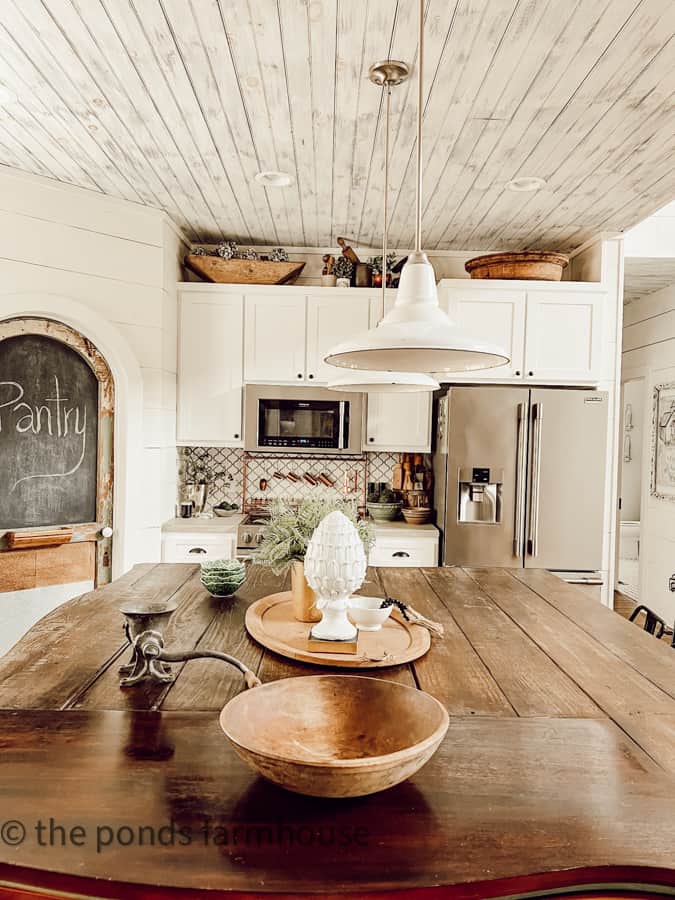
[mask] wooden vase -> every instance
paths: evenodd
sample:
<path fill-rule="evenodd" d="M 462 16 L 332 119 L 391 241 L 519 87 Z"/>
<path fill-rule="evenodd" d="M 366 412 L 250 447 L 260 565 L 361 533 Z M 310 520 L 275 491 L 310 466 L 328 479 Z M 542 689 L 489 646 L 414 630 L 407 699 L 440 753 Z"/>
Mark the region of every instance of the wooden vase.
<path fill-rule="evenodd" d="M 299 621 L 312 623 L 321 621 L 322 616 L 316 605 L 316 595 L 305 579 L 304 562 L 296 560 L 291 564 L 291 588 L 293 615 Z"/>

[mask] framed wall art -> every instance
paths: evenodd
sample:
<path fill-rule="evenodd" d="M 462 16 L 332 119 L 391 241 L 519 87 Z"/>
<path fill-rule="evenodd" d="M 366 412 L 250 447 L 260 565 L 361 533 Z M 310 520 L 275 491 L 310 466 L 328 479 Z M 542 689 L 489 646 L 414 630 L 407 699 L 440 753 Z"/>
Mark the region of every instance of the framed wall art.
<path fill-rule="evenodd" d="M 653 395 L 651 481 L 650 493 L 657 498 L 675 501 L 675 381 L 655 386 Z"/>

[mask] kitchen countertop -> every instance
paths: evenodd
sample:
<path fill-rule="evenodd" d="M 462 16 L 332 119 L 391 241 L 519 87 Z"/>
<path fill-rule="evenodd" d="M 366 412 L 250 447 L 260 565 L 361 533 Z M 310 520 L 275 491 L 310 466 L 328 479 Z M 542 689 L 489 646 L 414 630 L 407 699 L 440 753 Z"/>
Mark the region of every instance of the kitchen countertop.
<path fill-rule="evenodd" d="M 193 517 L 188 519 L 178 518 L 170 519 L 162 525 L 162 532 L 167 533 L 234 533 L 244 517 L 242 513 L 229 517 L 214 517 L 210 519 Z M 377 534 L 381 535 L 403 533 L 428 536 L 438 532 L 437 527 L 432 524 L 420 525 L 410 524 L 401 519 L 394 522 L 381 522 L 373 523 Z"/>
<path fill-rule="evenodd" d="M 173 518 L 162 524 L 162 533 L 236 533 L 238 526 L 244 518 L 243 514 L 239 513 L 233 516 L 225 517 L 200 518 L 196 517 L 186 518 Z"/>
<path fill-rule="evenodd" d="M 27 829 L 22 841 L 0 831 L 0 883 L 98 897 L 196 900 L 200 897 L 252 898 L 280 894 L 335 898 L 351 891 L 360 899 L 389 896 L 404 900 L 426 896 L 425 888 L 444 887 L 434 896 L 464 900 L 589 884 L 675 884 L 675 820 L 672 801 L 675 771 L 675 653 L 667 646 L 545 571 L 490 569 L 374 569 L 367 576 L 383 592 L 402 598 L 445 627 L 445 638 L 434 638 L 428 655 L 409 666 L 357 672 L 427 690 L 444 704 L 452 717 L 448 735 L 430 762 L 410 780 L 378 795 L 349 801 L 316 800 L 289 794 L 257 777 L 237 758 L 218 727 L 218 710 L 243 687 L 240 673 L 213 660 L 177 664 L 175 683 L 120 690 L 118 668 L 129 652 L 122 639 L 119 605 L 131 595 L 177 602 L 167 644 L 230 650 L 266 681 L 327 670 L 282 659 L 248 639 L 242 624 L 248 603 L 288 585 L 263 567 L 253 567 L 233 601 L 214 600 L 201 587 L 195 565 L 147 565 L 48 614 L 0 662 L 0 780 L 5 816 Z M 77 840 L 38 841 L 36 824 L 50 820 L 81 829 Z M 164 838 L 149 846 L 138 838 L 141 828 L 164 828 Z M 324 832 L 343 837 L 348 844 L 300 842 Z M 235 837 L 256 827 L 269 837 Z"/>

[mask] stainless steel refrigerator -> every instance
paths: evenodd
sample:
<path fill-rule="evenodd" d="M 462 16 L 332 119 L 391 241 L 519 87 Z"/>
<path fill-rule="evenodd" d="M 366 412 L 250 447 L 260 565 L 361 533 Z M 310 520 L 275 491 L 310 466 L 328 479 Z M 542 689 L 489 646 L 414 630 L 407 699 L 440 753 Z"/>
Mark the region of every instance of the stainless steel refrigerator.
<path fill-rule="evenodd" d="M 608 394 L 600 391 L 554 388 L 454 386 L 438 399 L 434 462 L 436 519 L 440 529 L 443 565 L 526 567 L 576 572 L 600 571 L 602 560 L 605 474 L 608 421 Z"/>

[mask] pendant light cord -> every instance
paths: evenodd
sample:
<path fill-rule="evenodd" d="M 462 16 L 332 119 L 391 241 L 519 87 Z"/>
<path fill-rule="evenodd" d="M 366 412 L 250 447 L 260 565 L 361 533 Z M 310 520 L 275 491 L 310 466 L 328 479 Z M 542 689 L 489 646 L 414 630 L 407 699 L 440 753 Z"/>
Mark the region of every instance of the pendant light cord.
<path fill-rule="evenodd" d="M 416 182 L 416 211 L 415 234 L 415 251 L 420 254 L 422 247 L 422 140 L 423 84 L 424 46 L 424 0 L 419 0 L 418 47 L 417 68 L 418 66 L 417 78 L 418 94 L 416 156 L 417 173 Z"/>
<path fill-rule="evenodd" d="M 389 179 L 389 152 L 390 130 L 390 112 L 391 86 L 388 81 L 382 85 L 385 96 L 385 131 L 384 154 L 384 181 L 382 259 L 382 299 L 381 318 L 384 318 L 386 308 L 385 304 L 386 296 L 387 266 L 388 238 L 388 201 Z"/>

